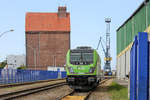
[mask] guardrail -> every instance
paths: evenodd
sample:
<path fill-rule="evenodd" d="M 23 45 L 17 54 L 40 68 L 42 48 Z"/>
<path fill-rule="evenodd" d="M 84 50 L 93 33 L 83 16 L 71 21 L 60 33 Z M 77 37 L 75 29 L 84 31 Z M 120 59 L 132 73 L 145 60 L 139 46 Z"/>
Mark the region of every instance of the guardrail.
<path fill-rule="evenodd" d="M 66 72 L 64 71 L 53 71 L 37 70 L 28 70 L 12 69 L 0 69 L 0 84 L 4 84 L 19 83 L 30 82 L 42 80 L 56 79 L 61 78 L 65 78 L 66 76 Z"/>

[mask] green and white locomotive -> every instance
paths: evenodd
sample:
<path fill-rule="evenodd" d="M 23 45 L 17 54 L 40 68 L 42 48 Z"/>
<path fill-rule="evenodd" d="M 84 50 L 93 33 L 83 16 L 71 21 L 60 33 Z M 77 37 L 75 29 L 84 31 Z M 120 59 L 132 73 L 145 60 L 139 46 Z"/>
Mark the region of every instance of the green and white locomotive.
<path fill-rule="evenodd" d="M 101 61 L 99 56 L 96 50 L 91 48 L 92 47 L 87 47 L 83 46 L 85 47 L 77 47 L 76 49 L 68 50 L 66 58 L 66 68 L 67 76 L 66 80 L 69 86 L 74 89 L 79 90 L 84 90 L 91 89 L 97 86 L 99 82 L 100 81 L 102 76 L 101 65 Z"/>

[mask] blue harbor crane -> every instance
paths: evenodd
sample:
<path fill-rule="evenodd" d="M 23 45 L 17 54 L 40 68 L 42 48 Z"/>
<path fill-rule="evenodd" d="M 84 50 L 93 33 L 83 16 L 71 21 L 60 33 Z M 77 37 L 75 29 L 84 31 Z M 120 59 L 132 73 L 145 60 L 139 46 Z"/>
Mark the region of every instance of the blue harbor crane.
<path fill-rule="evenodd" d="M 102 43 L 102 38 L 101 36 L 97 47 L 98 50 L 100 44 L 100 42 L 105 56 L 104 60 L 105 60 L 104 70 L 102 71 L 104 71 L 104 75 L 110 75 L 108 76 L 112 75 L 111 66 L 111 62 L 112 58 L 110 54 L 110 25 L 111 19 L 110 18 L 106 18 L 105 20 L 106 24 L 106 47 L 105 49 Z"/>

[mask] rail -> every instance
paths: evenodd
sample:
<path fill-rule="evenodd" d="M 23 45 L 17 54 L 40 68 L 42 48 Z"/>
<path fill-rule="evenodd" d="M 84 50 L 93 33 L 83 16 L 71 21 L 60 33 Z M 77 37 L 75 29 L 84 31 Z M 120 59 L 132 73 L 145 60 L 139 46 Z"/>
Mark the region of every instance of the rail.
<path fill-rule="evenodd" d="M 63 86 L 67 84 L 66 82 L 63 82 L 59 83 L 48 85 L 38 87 L 29 89 L 21 90 L 9 93 L 1 94 L 0 96 L 1 100 L 10 100 L 25 96 L 36 93 L 50 89 L 58 87 Z"/>
<path fill-rule="evenodd" d="M 31 82 L 19 83 L 10 84 L 0 85 L 0 88 L 6 88 L 19 86 L 28 85 L 40 83 L 48 82 L 61 80 L 65 80 L 65 78 L 61 79 L 57 79 L 43 80 L 35 81 Z"/>
<path fill-rule="evenodd" d="M 95 91 L 93 90 L 90 91 L 84 94 L 86 95 L 82 96 L 75 96 L 76 93 L 79 93 L 75 91 L 72 91 L 66 95 L 62 97 L 61 97 L 58 99 L 56 100 L 88 100 L 89 96 Z M 107 78 L 105 79 L 100 82 L 98 87 L 102 85 L 104 83 L 110 79 L 111 78 Z"/>

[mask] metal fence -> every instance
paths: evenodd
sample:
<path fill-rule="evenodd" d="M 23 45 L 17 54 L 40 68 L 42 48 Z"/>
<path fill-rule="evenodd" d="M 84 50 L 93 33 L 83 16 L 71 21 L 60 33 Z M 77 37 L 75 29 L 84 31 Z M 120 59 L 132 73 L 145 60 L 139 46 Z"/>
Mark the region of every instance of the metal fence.
<path fill-rule="evenodd" d="M 66 72 L 64 71 L 52 71 L 36 70 L 28 70 L 12 69 L 0 69 L 0 84 L 4 84 L 19 83 L 30 82 L 42 80 L 54 79 L 61 78 L 65 78 L 66 76 Z"/>
<path fill-rule="evenodd" d="M 130 60 L 131 63 L 130 64 L 131 68 L 130 66 L 130 100 L 150 100 L 149 91 L 149 60 L 150 44 L 148 41 L 148 34 L 144 32 L 140 32 L 135 38 L 131 51 Z"/>

